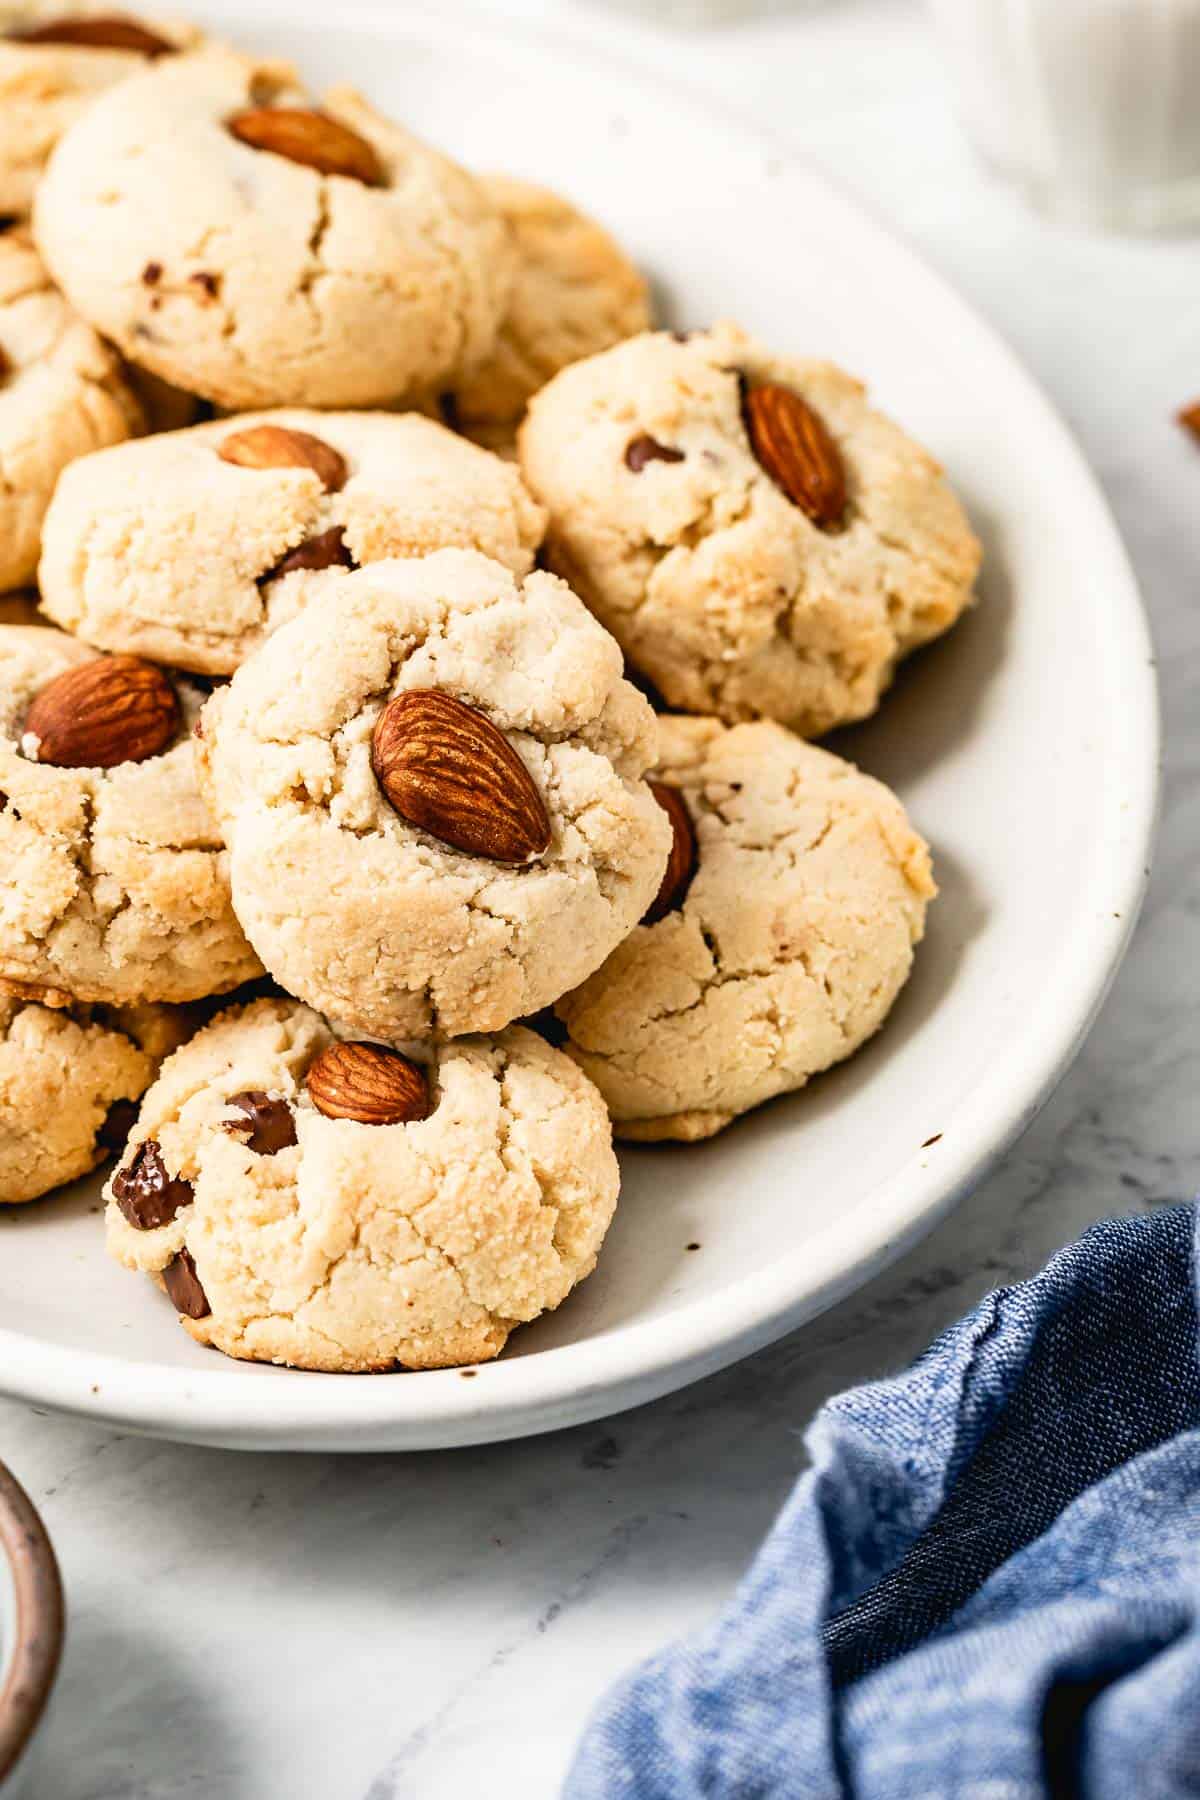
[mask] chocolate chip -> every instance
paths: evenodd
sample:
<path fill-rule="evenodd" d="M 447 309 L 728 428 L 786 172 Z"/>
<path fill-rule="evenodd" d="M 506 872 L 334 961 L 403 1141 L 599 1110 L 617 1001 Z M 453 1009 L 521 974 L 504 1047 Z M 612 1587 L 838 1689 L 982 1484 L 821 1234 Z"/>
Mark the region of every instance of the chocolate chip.
<path fill-rule="evenodd" d="M 11 361 L 9 357 L 2 347 L 0 347 L 0 384 L 3 384 L 11 373 L 12 369 Z"/>
<path fill-rule="evenodd" d="M 111 1154 L 118 1155 L 122 1153 L 138 1113 L 137 1102 L 123 1099 L 117 1101 L 110 1107 L 97 1135 L 97 1144 Z"/>
<path fill-rule="evenodd" d="M 265 575 L 259 578 L 261 582 L 273 581 L 298 570 L 321 570 L 336 566 L 351 569 L 357 567 L 354 557 L 346 545 L 342 528 L 336 526 L 311 537 L 291 550 Z"/>
<path fill-rule="evenodd" d="M 9 796 L 0 790 L 0 813 L 3 813 L 7 808 L 9 804 Z"/>
<path fill-rule="evenodd" d="M 192 1201 L 194 1191 L 190 1182 L 170 1176 L 163 1162 L 159 1142 L 147 1138 L 138 1147 L 131 1163 L 114 1175 L 112 1185 L 113 1196 L 122 1214 L 133 1227 L 142 1230 L 154 1229 L 171 1222 L 181 1208 Z"/>
<path fill-rule="evenodd" d="M 224 1130 L 244 1142 L 250 1150 L 260 1155 L 273 1155 L 297 1142 L 294 1116 L 286 1100 L 272 1097 L 262 1090 L 248 1090 L 230 1097 L 226 1104 L 241 1113 L 244 1117 L 225 1121 Z"/>
<path fill-rule="evenodd" d="M 145 266 L 142 272 L 141 279 L 146 286 L 155 286 L 161 279 L 163 272 L 163 265 L 156 261 L 150 261 Z"/>
<path fill-rule="evenodd" d="M 184 1248 L 163 1271 L 163 1282 L 168 1296 L 179 1313 L 196 1321 L 210 1315 L 211 1309 L 203 1288 L 197 1276 L 193 1257 Z"/>
<path fill-rule="evenodd" d="M 461 415 L 457 395 L 452 391 L 447 391 L 440 394 L 437 402 L 442 421 L 447 428 L 456 432 L 461 432 Z"/>
<path fill-rule="evenodd" d="M 682 450 L 663 444 L 648 434 L 641 434 L 629 442 L 624 455 L 625 464 L 633 473 L 640 473 L 649 462 L 658 460 L 669 463 L 679 463 L 686 459 Z"/>
<path fill-rule="evenodd" d="M 203 271 L 196 271 L 189 276 L 189 280 L 203 291 L 206 296 L 211 299 L 217 299 L 220 289 L 220 278 L 211 272 Z"/>

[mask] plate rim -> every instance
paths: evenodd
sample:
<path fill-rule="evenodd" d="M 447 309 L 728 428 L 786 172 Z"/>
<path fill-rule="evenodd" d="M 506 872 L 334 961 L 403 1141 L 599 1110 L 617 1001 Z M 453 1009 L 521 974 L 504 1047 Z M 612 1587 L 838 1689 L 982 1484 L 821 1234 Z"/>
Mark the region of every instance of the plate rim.
<path fill-rule="evenodd" d="M 490 56 L 572 63 L 583 78 L 602 63 L 622 85 L 701 120 L 716 117 L 749 150 L 760 147 L 779 165 L 778 180 L 800 184 L 835 213 L 857 246 L 905 268 L 973 337 L 1034 412 L 1075 478 L 1077 504 L 1091 506 L 1098 556 L 1110 569 L 1114 602 L 1104 623 L 1121 637 L 1128 684 L 1118 725 L 1125 742 L 1120 768 L 1128 784 L 1118 824 L 1108 833 L 1105 899 L 1079 925 L 1086 945 L 1028 1018 L 1034 1049 L 1007 1078 L 1007 1095 L 981 1081 L 937 1156 L 944 1172 L 930 1185 L 924 1146 L 864 1198 L 853 1254 L 829 1232 L 720 1292 L 720 1327 L 714 1330 L 712 1297 L 682 1302 L 661 1318 L 624 1323 L 580 1342 L 475 1367 L 468 1383 L 459 1369 L 356 1380 L 310 1372 L 280 1371 L 287 1393 L 272 1379 L 246 1380 L 243 1365 L 221 1359 L 213 1368 L 192 1370 L 56 1346 L 0 1325 L 0 1394 L 146 1435 L 256 1449 L 425 1449 L 499 1441 L 582 1423 L 659 1397 L 749 1355 L 827 1309 L 917 1242 L 986 1175 L 1039 1111 L 1081 1047 L 1128 948 L 1148 882 L 1160 793 L 1161 715 L 1150 624 L 1135 571 L 1103 492 L 1082 448 L 1052 402 L 996 328 L 935 268 L 787 142 L 689 82 L 641 70 L 620 54 L 566 33 L 499 22 L 456 7 L 384 7 L 370 0 L 342 0 L 340 24 L 399 40 L 418 38 L 435 47 L 484 48 Z M 301 31 L 321 28 L 310 1 L 261 0 L 249 28 L 258 34 L 276 18 Z M 203 8 L 213 20 L 238 17 L 227 0 Z"/>

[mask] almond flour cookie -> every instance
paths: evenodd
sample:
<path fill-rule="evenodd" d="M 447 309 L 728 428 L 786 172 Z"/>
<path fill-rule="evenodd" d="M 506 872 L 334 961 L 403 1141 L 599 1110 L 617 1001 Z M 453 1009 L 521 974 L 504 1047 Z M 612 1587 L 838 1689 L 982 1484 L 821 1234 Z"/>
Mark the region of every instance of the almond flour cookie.
<path fill-rule="evenodd" d="M 494 1358 L 517 1325 L 556 1307 L 591 1270 L 613 1214 L 620 1181 L 605 1107 L 593 1087 L 566 1058 L 523 1029 L 425 1051 L 417 1063 L 379 1044 L 342 1042 L 319 1015 L 289 1000 L 265 1001 L 224 1014 L 168 1061 L 144 1100 L 123 1161 L 108 1185 L 107 1243 L 121 1264 L 157 1275 L 191 1336 L 234 1357 L 336 1372 L 437 1368 Z"/>
<path fill-rule="evenodd" d="M 42 521 L 60 471 L 76 457 L 126 439 L 143 428 L 143 415 L 113 353 L 75 313 L 51 282 L 24 228 L 0 231 L 0 590 L 30 582 L 36 570 Z"/>
<path fill-rule="evenodd" d="M 735 720 L 766 714 L 811 737 L 873 713 L 900 657 L 948 629 L 969 601 L 980 552 L 962 508 L 933 459 L 867 403 L 862 386 L 832 365 L 775 356 L 729 324 L 681 340 L 664 333 L 639 337 L 562 372 L 534 399 L 521 434 L 521 463 L 530 487 L 550 511 L 547 558 L 572 584 L 672 706 Z"/>
<path fill-rule="evenodd" d="M 892 792 L 851 765 L 766 721 L 728 729 L 712 719 L 660 718 L 659 798 L 676 821 L 676 843 L 667 877 L 649 917 L 557 1011 L 569 1035 L 564 1048 L 605 1094 L 619 1136 L 640 1140 L 705 1138 L 770 1097 L 800 1088 L 816 1073 L 847 1057 L 880 1027 L 909 973 L 934 888 L 928 851 Z"/>
<path fill-rule="evenodd" d="M 147 1000 L 186 1001 L 226 990 L 262 972 L 229 904 L 228 857 L 197 788 L 189 732 L 204 697 L 199 690 L 133 658 L 103 658 L 59 631 L 0 625 L 0 904 L 0 991 L 61 1007 L 73 1000 L 121 1005 Z"/>
<path fill-rule="evenodd" d="M 0 216 L 24 217 L 47 158 L 64 132 L 100 94 L 145 68 L 148 62 L 198 44 L 200 32 L 181 21 L 114 11 L 111 0 L 0 0 Z"/>
<path fill-rule="evenodd" d="M 502 220 L 470 177 L 344 89 L 330 92 L 318 110 L 275 69 L 225 53 L 209 52 L 160 64 L 98 101 L 60 142 L 36 196 L 35 229 L 44 257 L 79 310 L 131 358 L 174 384 L 232 409 L 279 405 L 372 406 L 424 389 L 488 353 L 507 299 L 513 259 Z"/>
<path fill-rule="evenodd" d="M 620 650 L 563 583 L 538 571 L 519 584 L 507 569 L 473 551 L 446 550 L 419 560 L 381 562 L 337 578 L 318 606 L 282 627 L 205 707 L 198 737 L 201 779 L 230 847 L 234 902 L 241 924 L 271 973 L 286 989 L 355 1030 L 392 1039 L 496 1029 L 546 1004 L 597 967 L 640 917 L 659 885 L 671 839 L 668 825 L 641 776 L 655 756 L 655 721 L 648 704 L 623 677 Z"/>
<path fill-rule="evenodd" d="M 140 441 L 88 458 L 61 481 L 44 529 L 40 580 L 45 613 L 91 643 L 215 675 L 232 673 L 271 631 L 328 590 L 331 570 L 453 546 L 479 549 L 521 576 L 531 571 L 545 516 L 528 495 L 515 469 L 420 415 L 284 411 L 238 417 Z"/>
<path fill-rule="evenodd" d="M 516 271 L 511 296 L 494 348 L 482 363 L 459 378 L 445 397 L 457 425 L 471 437 L 502 450 L 510 444 L 528 401 L 559 369 L 649 328 L 650 308 L 646 283 L 608 232 L 552 191 L 508 176 L 480 176 L 480 183 L 509 226 L 516 252 Z"/>
<path fill-rule="evenodd" d="M 137 1112 L 136 1103 L 153 1078 L 162 1058 L 184 1041 L 188 1033 L 185 1009 L 146 1006 L 125 1010 L 74 1008 L 62 1010 L 0 997 L 0 1205 L 25 1203 L 85 1174 L 122 1149 Z"/>

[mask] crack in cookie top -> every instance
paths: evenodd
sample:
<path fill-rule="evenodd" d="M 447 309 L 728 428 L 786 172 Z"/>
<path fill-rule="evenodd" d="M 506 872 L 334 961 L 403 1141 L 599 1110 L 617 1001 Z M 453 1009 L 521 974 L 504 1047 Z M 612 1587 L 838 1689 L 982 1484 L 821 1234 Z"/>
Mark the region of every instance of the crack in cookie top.
<path fill-rule="evenodd" d="M 642 777 L 655 755 L 656 729 L 651 707 L 623 677 L 619 648 L 560 580 L 536 571 L 519 584 L 505 568 L 475 552 L 447 550 L 419 560 L 385 562 L 333 575 L 324 602 L 282 628 L 205 708 L 199 738 L 201 778 L 228 838 L 237 912 L 266 965 L 288 990 L 359 1030 L 389 1037 L 491 1030 L 538 1009 L 597 966 L 652 902 L 662 877 L 672 836 L 669 822 Z"/>
<path fill-rule="evenodd" d="M 735 720 L 766 715 L 814 737 L 874 711 L 900 657 L 948 628 L 969 602 L 980 551 L 962 508 L 933 458 L 867 403 L 862 385 L 831 365 L 774 354 L 729 324 L 705 333 L 644 335 L 564 370 L 534 398 L 520 435 L 521 464 L 532 491 L 548 510 L 547 561 L 567 577 L 673 707 Z"/>
<path fill-rule="evenodd" d="M 169 381 L 232 409 L 277 405 L 374 406 L 434 385 L 490 348 L 512 281 L 512 252 L 498 212 L 468 174 L 378 113 L 352 90 L 338 89 L 314 104 L 287 69 L 214 50 L 162 61 L 96 102 L 60 142 L 36 195 L 35 226 L 42 253 L 76 306 L 132 358 Z M 332 151 L 328 139 L 361 144 L 371 165 Z M 249 115 L 276 121 L 266 131 L 231 128 Z"/>

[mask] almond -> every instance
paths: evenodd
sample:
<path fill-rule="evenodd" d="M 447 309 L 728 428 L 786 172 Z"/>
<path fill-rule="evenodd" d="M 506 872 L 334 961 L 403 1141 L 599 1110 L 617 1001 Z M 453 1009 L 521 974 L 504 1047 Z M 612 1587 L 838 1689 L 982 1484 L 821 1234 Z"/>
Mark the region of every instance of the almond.
<path fill-rule="evenodd" d="M 651 780 L 648 784 L 656 800 L 672 822 L 673 838 L 667 864 L 657 895 L 641 920 L 642 924 L 654 924 L 681 905 L 695 873 L 697 861 L 697 848 L 694 829 L 686 804 L 679 790 L 662 782 Z"/>
<path fill-rule="evenodd" d="M 369 186 L 383 186 L 386 178 L 384 168 L 371 142 L 329 115 L 312 108 L 259 106 L 245 109 L 228 119 L 227 128 L 234 137 L 252 148 L 267 151 L 327 175 L 336 175 L 357 180 Z"/>
<path fill-rule="evenodd" d="M 780 385 L 769 383 L 750 388 L 746 393 L 744 407 L 747 430 L 755 457 L 768 475 L 816 526 L 828 530 L 842 524 L 847 502 L 845 471 L 841 455 L 819 415 L 796 393 Z"/>
<path fill-rule="evenodd" d="M 369 1125 L 385 1125 L 423 1120 L 429 1113 L 429 1090 L 424 1072 L 400 1053 L 370 1042 L 335 1042 L 322 1051 L 308 1069 L 307 1088 L 315 1106 L 325 1117 L 348 1119 Z"/>
<path fill-rule="evenodd" d="M 141 762 L 165 750 L 180 729 L 179 701 L 169 679 L 160 669 L 131 655 L 104 656 L 69 668 L 39 691 L 27 712 L 23 734 L 37 741 L 30 747 L 38 762 L 66 768 L 109 768 L 127 762 Z"/>
<path fill-rule="evenodd" d="M 401 817 L 456 849 L 502 863 L 521 864 L 541 855 L 550 844 L 551 830 L 546 808 L 526 766 L 501 732 L 479 711 L 440 690 L 414 689 L 395 696 L 382 711 L 373 732 L 372 767 L 384 794 Z"/>
<path fill-rule="evenodd" d="M 327 492 L 337 492 L 344 486 L 348 473 L 344 458 L 327 442 L 309 433 L 272 424 L 262 424 L 232 433 L 221 441 L 218 452 L 222 460 L 249 469 L 307 468 L 316 474 Z"/>
<path fill-rule="evenodd" d="M 8 35 L 11 40 L 38 45 L 60 45 L 97 49 L 110 49 L 155 58 L 176 52 L 175 45 L 131 19 L 117 15 L 77 16 L 67 15 L 30 28 L 12 30 Z"/>

